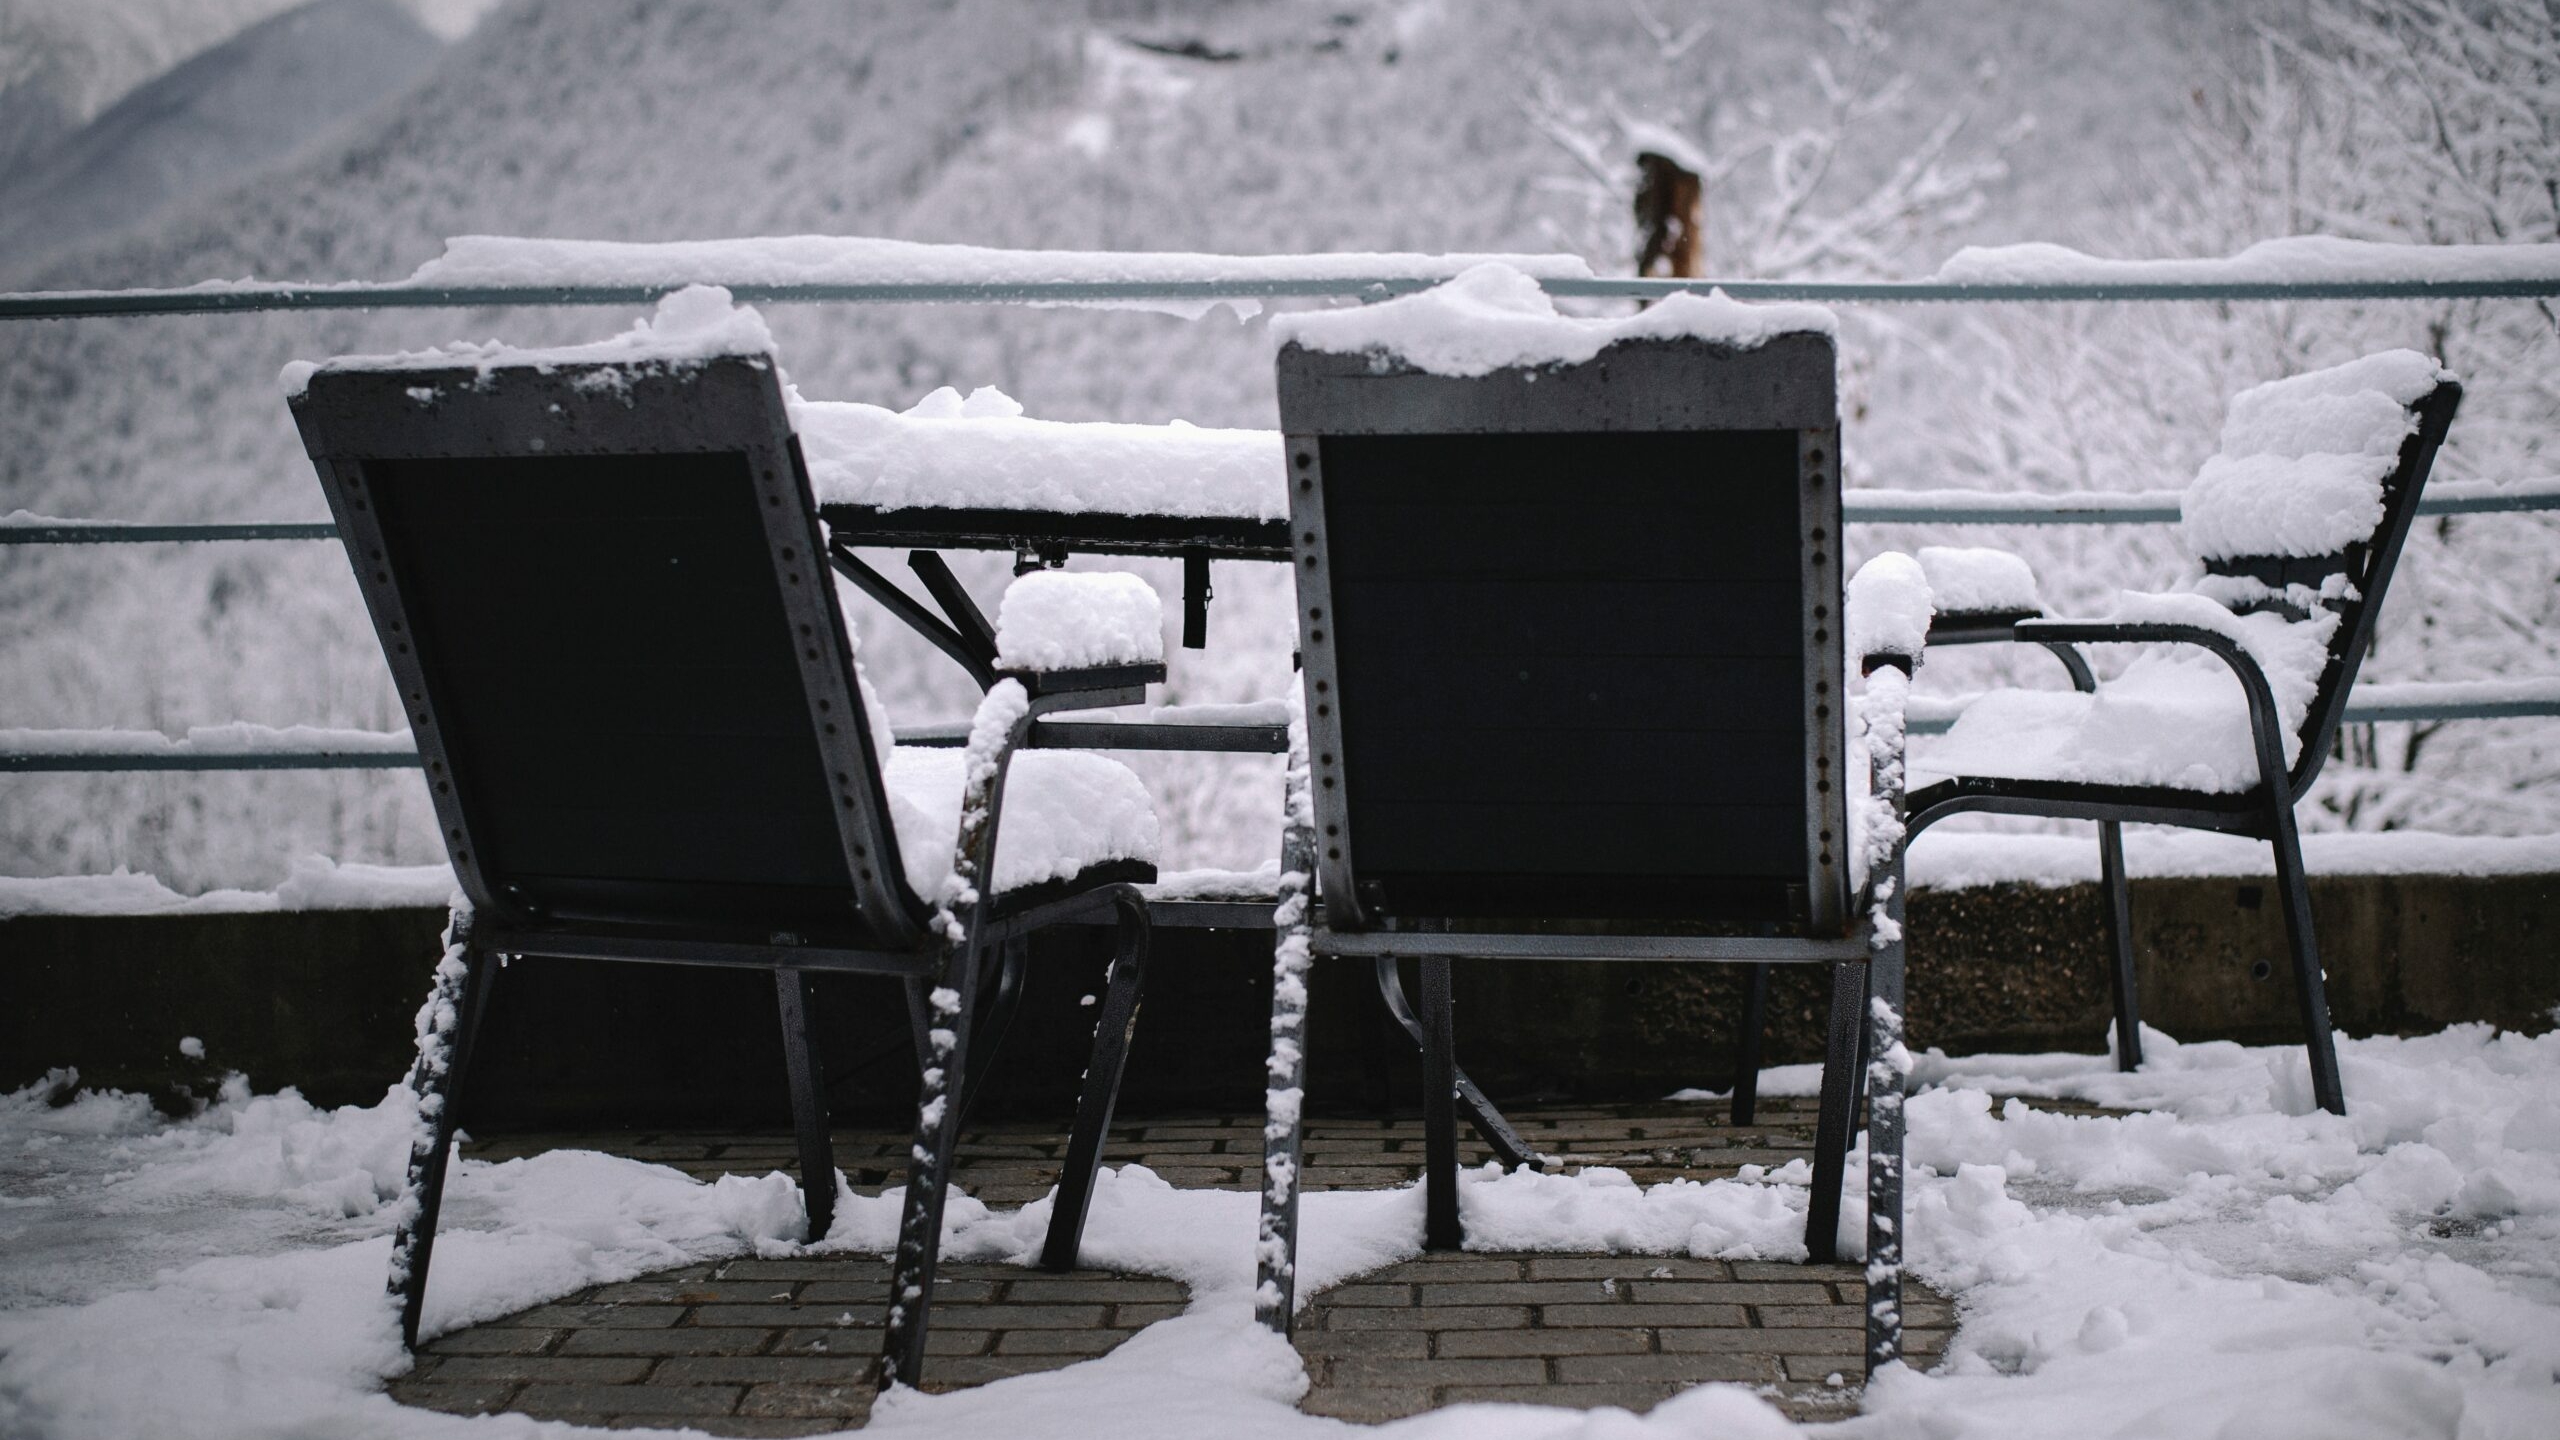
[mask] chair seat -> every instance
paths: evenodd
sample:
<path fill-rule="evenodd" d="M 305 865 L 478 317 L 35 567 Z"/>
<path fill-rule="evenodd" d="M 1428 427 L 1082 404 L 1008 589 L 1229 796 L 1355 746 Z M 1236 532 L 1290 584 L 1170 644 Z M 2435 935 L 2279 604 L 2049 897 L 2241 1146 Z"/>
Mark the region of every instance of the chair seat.
<path fill-rule="evenodd" d="M 2153 652 L 2092 692 L 2005 690 L 1988 693 L 1966 708 L 1945 737 L 1915 746 L 1910 783 L 1915 792 L 1949 777 L 1963 776 L 2170 788 L 2212 794 L 2236 794 L 2256 787 L 2259 777 L 2246 701 L 2237 680 L 2219 660 L 2201 653 Z"/>
<path fill-rule="evenodd" d="M 995 892 L 1000 893 L 1068 879 L 1098 867 L 1124 862 L 1154 863 L 1159 845 L 1159 824 L 1143 782 L 1128 767 L 1105 756 L 1069 750 L 1023 750 L 1011 757 L 995 858 Z M 965 754 L 961 749 L 904 746 L 894 749 L 882 771 L 906 880 L 915 893 L 929 904 L 935 901 L 952 864 L 960 811 Z"/>

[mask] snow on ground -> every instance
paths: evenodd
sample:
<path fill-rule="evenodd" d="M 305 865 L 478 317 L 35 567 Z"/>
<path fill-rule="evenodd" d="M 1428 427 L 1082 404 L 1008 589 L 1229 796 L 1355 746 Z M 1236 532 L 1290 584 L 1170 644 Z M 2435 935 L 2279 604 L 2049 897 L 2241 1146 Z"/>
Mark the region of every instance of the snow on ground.
<path fill-rule="evenodd" d="M 2560 1429 L 2560 1033 L 2530 1037 L 2468 1026 L 2424 1038 L 2343 1041 L 2349 1118 L 2316 1112 L 2298 1050 L 2147 1039 L 2148 1066 L 2127 1077 L 2091 1056 L 1923 1056 L 1910 1109 L 1912 1266 L 1960 1299 L 1963 1323 L 1939 1373 L 1890 1370 L 1870 1387 L 1866 1415 L 1825 1428 L 1843 1436 L 2546 1436 Z M 56 1109 L 70 1076 L 0 1099 L 0 1435 L 514 1435 L 565 1431 L 521 1418 L 471 1420 L 394 1406 L 379 1383 L 402 1366 L 381 1285 L 406 1112 L 401 1095 L 329 1113 L 234 1082 L 202 1117 L 166 1123 L 133 1096 L 86 1094 Z M 1335 1434 L 1340 1423 L 1297 1414 L 1297 1357 L 1249 1319 L 1254 1195 L 1174 1188 L 1135 1165 L 1104 1174 L 1087 1237 L 1089 1263 L 1180 1277 L 1194 1305 L 1095 1361 L 946 1396 L 894 1395 L 873 1416 L 872 1431 L 1002 1436 L 1103 1431 L 1132 1436 Z M 695 1260 L 787 1250 L 800 1218 L 796 1187 L 780 1174 L 702 1184 L 663 1167 L 584 1151 L 456 1167 L 425 1320 L 433 1334 L 579 1288 Z M 1470 1172 L 1464 1200 L 1475 1245 L 1795 1258 L 1806 1184 L 1800 1163 L 1738 1180 L 1641 1186 L 1608 1169 L 1571 1178 Z M 1706 1387 L 1645 1417 L 1471 1405 L 1398 1423 L 1399 1436 L 1787 1434 L 1787 1422 L 1737 1387 Z M 1307 1196 L 1301 1262 L 1308 1293 L 1419 1251 L 1421 1205 L 1411 1188 Z M 1028 1262 L 1041 1242 L 1048 1202 L 1000 1212 L 960 1199 L 948 1218 L 947 1256 Z M 896 1197 L 844 1197 L 828 1249 L 885 1250 L 899 1214 Z M 2027 1109 L 2016 1094 L 2073 1097 L 2138 1113 L 2086 1116 Z M 1780 1070 L 1769 1089 L 1797 1088 L 1807 1076 Z"/>

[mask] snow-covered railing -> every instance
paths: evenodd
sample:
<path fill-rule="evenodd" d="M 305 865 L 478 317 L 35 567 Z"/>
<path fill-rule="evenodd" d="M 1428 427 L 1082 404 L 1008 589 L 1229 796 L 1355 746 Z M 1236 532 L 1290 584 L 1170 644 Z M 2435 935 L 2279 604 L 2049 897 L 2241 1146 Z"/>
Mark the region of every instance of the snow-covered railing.
<path fill-rule="evenodd" d="M 1580 257 L 1381 254 L 1267 255 L 999 250 L 854 237 L 802 236 L 668 243 L 565 241 L 467 235 L 450 239 L 442 256 L 395 282 L 208 281 L 185 287 L 0 294 L 0 319 L 236 313 L 283 310 L 647 305 L 689 284 L 719 285 L 750 304 L 867 303 L 1050 304 L 1192 308 L 1287 299 L 1380 299 L 1429 287 L 1478 262 L 1497 258 L 1532 275 L 1557 297 L 1657 299 L 1685 291 L 1721 290 L 1736 299 L 1868 303 L 2376 300 L 2560 297 L 2560 244 L 2409 246 L 2306 236 L 2265 241 L 2227 258 L 2115 261 L 2041 243 L 1960 250 L 1928 278 L 1899 281 L 1798 281 L 1737 278 L 1649 279 L 1595 276 Z"/>

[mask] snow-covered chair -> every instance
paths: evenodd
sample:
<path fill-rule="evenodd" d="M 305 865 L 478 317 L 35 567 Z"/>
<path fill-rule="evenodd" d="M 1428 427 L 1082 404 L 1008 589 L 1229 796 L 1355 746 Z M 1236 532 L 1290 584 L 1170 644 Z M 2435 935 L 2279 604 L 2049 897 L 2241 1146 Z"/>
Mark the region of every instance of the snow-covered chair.
<path fill-rule="evenodd" d="M 1921 552 L 1941 590 L 1931 646 L 1999 640 L 2044 645 L 2064 663 L 2073 691 L 1997 690 L 1971 703 L 1944 739 L 1914 758 L 1909 830 L 1970 810 L 2098 821 L 2119 1065 L 2130 1071 L 2141 1062 L 2121 824 L 2161 823 L 2270 841 L 2317 1103 L 2345 1113 L 2294 812 L 2328 756 L 2424 485 L 2460 400 L 2461 388 L 2431 358 L 2401 349 L 2258 386 L 2233 397 L 2217 453 L 2182 496 L 2182 535 L 2201 564 L 2198 576 L 2171 593 L 2124 593 L 2110 616 L 2092 622 L 2018 617 L 2040 608 L 2024 562 L 1983 552 Z M 2110 642 L 2154 645 L 2115 678 L 2097 682 L 2079 647 Z"/>
<path fill-rule="evenodd" d="M 501 958 L 567 957 L 757 969 L 775 977 L 811 1240 L 828 1232 L 838 1193 L 809 1006 L 809 975 L 856 973 L 901 979 L 921 1058 L 922 1098 L 887 1327 L 883 1382 L 919 1379 L 941 1220 L 968 1082 L 988 1046 L 970 1041 L 998 952 L 1052 923 L 1117 923 L 1118 953 L 1051 1234 L 1051 1254 L 1074 1257 L 1145 958 L 1157 822 L 1142 783 L 1118 762 L 1085 752 L 1021 748 L 1039 711 L 1138 699 L 1163 670 L 1156 601 L 1115 577 L 1037 577 L 1008 601 L 998 673 L 961 748 L 898 747 L 858 664 L 763 331 L 685 335 L 662 319 L 657 341 L 536 354 L 476 352 L 341 361 L 288 373 L 291 402 L 412 725 L 461 890 L 433 992 L 419 1018 L 418 1133 L 391 1275 L 405 1341 L 415 1344 L 458 1095 Z"/>
<path fill-rule="evenodd" d="M 1559 318 L 1530 281 L 1480 270 L 1438 291 L 1353 311 L 1293 318 L 1276 366 L 1290 488 L 1303 689 L 1294 725 L 1275 985 L 1258 1315 L 1284 1334 L 1293 1322 L 1307 965 L 1331 957 L 1418 960 L 1424 1030 L 1425 1246 L 1461 1246 L 1451 961 L 1676 960 L 1831 964 L 1835 996 L 1808 1249 L 1834 1254 L 1857 1041 L 1899 1057 L 1900 698 L 1926 629 L 1925 591 L 1907 558 L 1905 624 L 1876 623 L 1866 750 L 1855 749 L 1841 574 L 1835 352 L 1825 313 L 1679 296 L 1624 322 Z M 1897 1094 L 1871 1107 L 1869 1363 L 1898 1356 L 1901 1114 Z M 1853 800 L 1852 764 L 1875 775 L 1872 801 Z"/>

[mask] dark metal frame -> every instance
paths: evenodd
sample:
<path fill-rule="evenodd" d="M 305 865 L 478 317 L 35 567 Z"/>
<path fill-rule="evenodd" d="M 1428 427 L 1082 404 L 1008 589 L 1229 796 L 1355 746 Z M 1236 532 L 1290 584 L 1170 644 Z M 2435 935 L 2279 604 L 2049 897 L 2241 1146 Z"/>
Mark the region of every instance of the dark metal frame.
<path fill-rule="evenodd" d="M 2236 641 L 2214 630 L 2177 624 L 1978 619 L 1932 627 L 1930 645 L 2011 642 L 2043 645 L 2061 661 L 2078 691 L 2095 689 L 2093 673 L 2078 647 L 2094 644 L 2161 643 L 2195 646 L 2231 668 L 2245 695 L 2260 782 L 2246 791 L 2212 794 L 2161 786 L 2107 785 L 1958 776 L 1913 794 L 1909 830 L 1914 835 L 1942 818 L 1971 811 L 2094 820 L 2099 827 L 2102 880 L 2106 901 L 2109 972 L 2118 1065 L 2128 1072 L 2141 1064 L 2139 1015 L 2121 827 L 2125 823 L 2163 824 L 2269 841 L 2315 1097 L 2324 1111 L 2346 1113 L 2294 808 L 2308 791 L 2332 750 L 2361 661 L 2371 647 L 2376 620 L 2434 461 L 2461 401 L 2461 386 L 2446 380 L 2413 404 L 2417 422 L 2384 486 L 2384 514 L 2375 533 L 2342 556 L 2305 562 L 2242 558 L 2208 560 L 2208 572 L 2279 579 L 2288 571 L 2348 574 L 2353 595 L 2333 604 L 2341 619 L 2329 643 L 2326 667 L 2300 729 L 2301 748 L 2291 768 L 2283 763 L 2283 727 L 2266 679 L 2255 661 Z"/>
<path fill-rule="evenodd" d="M 1737 365 L 1735 351 L 1694 341 L 1620 343 L 1589 364 L 1500 371 L 1475 381 L 1426 374 L 1384 359 L 1283 348 L 1279 363 L 1304 682 L 1302 719 L 1292 729 L 1278 922 L 1263 1207 L 1258 1246 L 1257 1318 L 1284 1335 L 1293 1325 L 1305 1054 L 1306 970 L 1319 957 L 1372 957 L 1398 1018 L 1424 1047 L 1425 1248 L 1460 1248 L 1454 1112 L 1472 1094 L 1455 1065 L 1450 983 L 1452 958 L 1717 960 L 1752 964 L 1819 963 L 1833 967 L 1835 1025 L 1825 1071 L 1823 1133 L 1839 1142 L 1820 1153 L 1807 1244 L 1817 1259 L 1833 1254 L 1851 1108 L 1851 1075 L 1862 1039 L 1876 1054 L 1899 1054 L 1901 975 L 1899 921 L 1900 846 L 1873 880 L 1880 908 L 1851 911 L 1846 814 L 1846 703 L 1840 622 L 1838 431 L 1831 345 L 1825 336 L 1782 336 Z M 1647 933 L 1570 934 L 1498 920 L 1400 918 L 1366 913 L 1357 887 L 1332 624 L 1322 438 L 1334 435 L 1409 435 L 1719 429 L 1796 431 L 1803 563 L 1803 723 L 1808 736 L 1804 865 L 1809 897 L 1807 921 L 1796 934 L 1699 934 L 1668 924 Z M 1870 1241 L 1869 1363 L 1877 1366 L 1899 1355 L 1900 1107 L 1871 1105 Z M 1899 810 L 1901 773 L 1897 714 L 1889 754 L 1873 754 L 1871 779 Z M 1393 981 L 1397 956 L 1418 958 L 1422 990 L 1418 1017 Z"/>
<path fill-rule="evenodd" d="M 831 1224 L 836 1187 L 819 1064 L 809 1036 L 808 977 L 813 971 L 880 974 L 904 981 L 925 1071 L 880 1383 L 920 1378 L 944 1197 L 969 1092 L 971 1030 L 1002 1032 L 1028 934 L 1058 923 L 1116 923 L 1120 941 L 1043 1262 L 1072 1266 L 1127 1048 L 1151 931 L 1140 883 L 1154 875 L 1143 863 L 1101 867 L 1066 882 L 998 896 L 971 884 L 954 896 L 918 897 L 906 888 L 879 773 L 878 738 L 869 733 L 809 487 L 769 357 L 730 357 L 702 362 L 519 370 L 323 370 L 291 404 L 412 724 L 465 902 L 456 907 L 445 960 L 420 1020 L 420 1058 L 410 1077 L 420 1115 L 390 1279 L 405 1345 L 415 1346 L 447 1163 L 474 1041 L 488 1007 L 498 960 L 544 956 L 769 970 L 775 979 L 810 1233 L 821 1237 Z M 366 466 L 379 461 L 528 455 L 742 454 L 748 462 L 785 611 L 798 633 L 807 726 L 842 790 L 834 813 L 857 908 L 856 930 L 835 937 L 743 933 L 736 925 L 585 924 L 545 916 L 492 882 L 475 841 L 474 777 L 455 772 L 439 718 L 438 684 L 409 640 L 417 632 L 367 487 Z M 1121 700 L 1162 673 L 1161 666 L 1000 678 L 980 717 L 996 729 L 991 761 L 968 779 L 953 870 L 969 881 L 992 875 L 1008 764 L 1042 710 Z"/>

